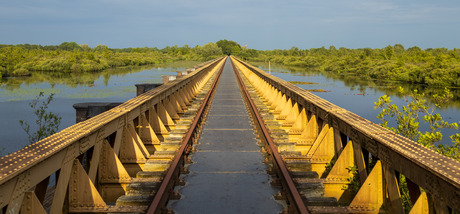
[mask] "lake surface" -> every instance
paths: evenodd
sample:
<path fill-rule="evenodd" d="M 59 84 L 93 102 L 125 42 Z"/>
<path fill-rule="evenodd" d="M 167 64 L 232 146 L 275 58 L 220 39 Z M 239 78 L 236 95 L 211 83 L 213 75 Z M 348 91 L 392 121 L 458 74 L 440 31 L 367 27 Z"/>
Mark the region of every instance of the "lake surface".
<path fill-rule="evenodd" d="M 134 97 L 136 93 L 135 84 L 144 83 L 162 83 L 161 75 L 176 75 L 176 70 L 183 70 L 199 64 L 199 62 L 175 62 L 156 66 L 113 69 L 97 73 L 92 73 L 57 75 L 53 75 L 49 73 L 35 73 L 32 77 L 3 79 L 0 86 L 0 150 L 4 147 L 3 155 L 17 151 L 28 144 L 28 139 L 18 121 L 23 119 L 33 125 L 35 119 L 29 104 L 42 90 L 47 96 L 51 93 L 56 93 L 55 98 L 49 106 L 50 111 L 62 117 L 60 130 L 75 124 L 75 111 L 72 104 L 84 102 L 123 102 Z M 278 65 L 271 65 L 271 74 L 287 81 L 313 82 L 318 84 L 295 84 L 304 89 L 321 89 L 329 92 L 312 92 L 320 97 L 357 114 L 375 123 L 380 122 L 376 117 L 380 110 L 374 110 L 374 104 L 380 96 L 387 94 L 391 96 L 395 103 L 400 104 L 404 103 L 401 97 L 396 96 L 395 90 L 397 86 L 386 83 L 378 84 L 373 82 L 363 81 L 358 78 L 350 77 L 345 80 L 341 80 L 318 72 L 307 72 L 301 69 L 296 69 Z M 460 100 L 457 99 L 445 108 L 437 111 L 449 122 L 460 122 Z M 450 144 L 449 136 L 459 131 L 456 130 L 445 130 L 443 144 Z M 268 71 L 268 65 L 263 63 L 252 63 L 262 69 Z M 408 89 L 414 86 L 403 86 Z M 458 90 L 453 92 L 459 94 Z M 426 89 L 428 94 L 430 89 Z"/>
<path fill-rule="evenodd" d="M 36 118 L 28 104 L 42 91 L 45 92 L 46 97 L 52 93 L 56 94 L 50 105 L 48 110 L 62 117 L 61 121 L 60 130 L 75 124 L 75 111 L 72 104 L 86 102 L 124 102 L 136 96 L 136 91 L 135 84 L 144 83 L 162 83 L 162 75 L 177 75 L 176 70 L 185 70 L 201 63 L 199 62 L 176 62 L 159 65 L 128 68 L 112 69 L 97 73 L 87 73 L 59 75 L 55 75 L 48 73 L 34 73 L 32 77 L 3 79 L 0 86 L 0 150 L 3 155 L 14 152 L 29 144 L 27 136 L 19 123 L 19 120 L 24 120 L 31 124 L 31 131 Z"/>

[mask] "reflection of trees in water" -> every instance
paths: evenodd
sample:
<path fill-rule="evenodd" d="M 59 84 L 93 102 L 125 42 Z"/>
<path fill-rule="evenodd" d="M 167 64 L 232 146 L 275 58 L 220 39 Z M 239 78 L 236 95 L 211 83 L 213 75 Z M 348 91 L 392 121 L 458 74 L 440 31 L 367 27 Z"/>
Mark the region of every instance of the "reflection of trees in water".
<path fill-rule="evenodd" d="M 94 85 L 95 81 L 102 77 L 105 86 L 107 86 L 112 75 L 123 76 L 129 74 L 151 69 L 166 68 L 164 69 L 186 68 L 190 68 L 202 62 L 190 61 L 183 61 L 181 62 L 175 62 L 160 64 L 141 66 L 124 67 L 109 69 L 99 72 L 77 72 L 73 73 L 71 72 L 67 73 L 57 72 L 31 72 L 32 76 L 28 77 L 22 77 L 0 78 L 0 87 L 7 90 L 19 89 L 23 84 L 25 85 L 45 83 L 49 83 L 52 87 L 58 84 L 73 88 L 84 86 L 90 86 Z"/>
<path fill-rule="evenodd" d="M 321 75 L 334 80 L 339 80 L 343 82 L 345 86 L 353 90 L 359 90 L 361 94 L 365 94 L 367 90 L 372 89 L 373 93 L 382 92 L 390 96 L 396 96 L 401 98 L 397 90 L 398 86 L 402 86 L 407 94 L 411 91 L 416 90 L 420 93 L 424 93 L 429 103 L 433 104 L 432 100 L 433 95 L 437 94 L 440 95 L 444 93 L 444 87 L 429 87 L 425 85 L 417 84 L 409 84 L 405 83 L 376 80 L 370 79 L 366 77 L 350 75 L 344 76 L 340 76 L 330 72 L 322 72 L 314 70 L 308 70 L 304 68 L 290 66 L 275 64 L 271 64 L 272 72 L 276 68 L 276 72 L 285 73 L 290 73 L 297 76 L 308 76 L 314 74 L 321 74 Z M 441 106 L 441 108 L 460 108 L 460 88 L 451 88 L 450 90 L 453 95 L 453 99 L 445 106 Z M 254 66 L 264 70 L 268 71 L 268 63 L 260 62 L 249 62 Z"/>

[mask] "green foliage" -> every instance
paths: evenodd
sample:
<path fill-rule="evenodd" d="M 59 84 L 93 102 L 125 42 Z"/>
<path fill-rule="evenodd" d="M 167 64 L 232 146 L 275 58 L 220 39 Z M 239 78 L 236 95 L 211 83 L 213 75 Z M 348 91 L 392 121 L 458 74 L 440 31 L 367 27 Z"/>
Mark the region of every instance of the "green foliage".
<path fill-rule="evenodd" d="M 0 66 L 0 78 L 2 78 L 4 72 L 5 73 L 6 73 L 6 69 L 4 67 Z"/>
<path fill-rule="evenodd" d="M 352 174 L 352 176 L 351 177 L 347 179 L 349 183 L 348 185 L 344 185 L 342 188 L 342 190 L 350 190 L 353 195 L 357 194 L 361 186 L 361 184 L 359 178 L 359 174 L 357 166 L 353 166 L 351 167 L 347 167 L 348 172 Z"/>
<path fill-rule="evenodd" d="M 325 167 L 325 171 L 323 172 L 322 177 L 323 178 L 327 177 L 328 173 L 329 174 L 337 160 L 336 160 L 335 156 L 329 163 L 327 163 Z"/>
<path fill-rule="evenodd" d="M 401 195 L 401 199 L 405 213 L 409 213 L 413 206 L 412 202 L 410 198 L 409 191 L 406 179 L 404 175 L 401 174 L 400 173 L 398 181 L 399 180 L 398 184 L 400 191 Z"/>
<path fill-rule="evenodd" d="M 238 55 L 238 53 L 242 50 L 241 46 L 236 42 L 234 41 L 222 40 L 218 40 L 220 41 L 216 42 L 217 46 L 222 49 L 222 53 L 228 55 Z"/>
<path fill-rule="evenodd" d="M 53 99 L 54 94 L 51 94 L 48 98 L 41 102 L 41 105 L 38 105 L 42 97 L 44 97 L 44 93 L 40 92 L 38 96 L 28 105 L 33 109 L 34 113 L 37 118 L 35 121 L 38 130 L 35 132 L 30 131 L 30 126 L 28 122 L 19 119 L 19 123 L 26 133 L 28 135 L 29 143 L 32 144 L 53 134 L 56 133 L 60 125 L 61 117 L 51 112 L 47 112 L 48 107 Z"/>
<path fill-rule="evenodd" d="M 91 49 L 88 44 L 81 44 L 80 46 L 81 50 L 88 52 L 92 50 Z"/>
<path fill-rule="evenodd" d="M 13 76 L 30 76 L 30 74 L 28 70 L 24 68 L 20 67 L 22 68 L 19 68 L 15 69 L 12 73 Z"/>
<path fill-rule="evenodd" d="M 459 127 L 458 122 L 451 123 L 444 121 L 441 115 L 434 112 L 452 98 L 452 93 L 446 88 L 443 95 L 433 95 L 434 107 L 427 104 L 424 93 L 420 94 L 415 89 L 411 94 L 402 96 L 407 104 L 400 107 L 396 104 L 392 104 L 392 101 L 388 95 L 381 96 L 377 102 L 375 102 L 375 109 L 380 108 L 382 109 L 377 118 L 382 121 L 381 125 L 412 140 L 416 141 L 427 147 L 436 149 L 440 153 L 458 160 L 460 160 L 460 134 L 458 133 L 452 136 L 453 146 L 437 145 L 442 140 L 443 136 L 440 130 L 445 129 L 458 129 Z M 424 122 L 429 124 L 429 131 L 424 132 L 420 131 L 420 120 L 423 120 Z M 397 127 L 389 127 L 387 117 L 394 118 Z M 400 86 L 398 90 L 401 95 L 405 94 L 404 91 Z"/>
<path fill-rule="evenodd" d="M 76 50 L 80 50 L 82 49 L 77 43 L 73 42 L 64 42 L 58 46 L 60 49 L 70 51 Z"/>
<path fill-rule="evenodd" d="M 433 86 L 452 87 L 460 87 L 460 50 L 456 49 L 450 50 L 443 48 L 429 49 L 423 50 L 415 46 L 406 50 L 400 43 L 393 46 L 388 46 L 382 49 L 373 49 L 369 48 L 357 49 L 338 48 L 331 46 L 326 49 L 325 47 L 308 49 L 303 50 L 296 47 L 286 50 L 278 50 L 280 49 L 262 51 L 254 50 L 254 54 L 240 56 L 252 61 L 267 62 L 299 67 L 311 70 L 335 74 L 341 77 L 358 76 L 364 79 L 372 79 L 376 81 L 400 81 L 410 83 L 415 83 Z"/>
<path fill-rule="evenodd" d="M 241 51 L 237 54 L 236 55 L 242 58 L 248 60 L 246 59 L 257 57 L 258 55 L 258 51 L 254 49 L 249 49 L 245 46 L 244 45 L 241 49 Z"/>
<path fill-rule="evenodd" d="M 218 47 L 219 46 L 215 43 L 210 42 L 201 47 L 199 46 L 195 48 L 195 52 L 201 56 L 204 60 L 209 60 L 217 57 L 221 55 L 222 55 L 222 49 Z"/>
<path fill-rule="evenodd" d="M 65 42 L 57 46 L 46 46 L 23 44 L 25 45 L 0 45 L 0 76 L 21 76 L 30 75 L 30 72 L 44 71 L 49 72 L 70 73 L 93 72 L 101 71 L 110 68 L 126 66 L 133 66 L 157 64 L 168 62 L 184 60 L 193 61 L 203 61 L 218 57 L 222 55 L 221 49 L 214 43 L 209 43 L 203 46 L 197 46 L 191 49 L 187 44 L 182 47 L 175 46 L 162 49 L 145 47 L 139 48 L 111 49 L 105 45 L 98 45 L 92 49 L 86 44 L 79 45 L 74 42 Z"/>

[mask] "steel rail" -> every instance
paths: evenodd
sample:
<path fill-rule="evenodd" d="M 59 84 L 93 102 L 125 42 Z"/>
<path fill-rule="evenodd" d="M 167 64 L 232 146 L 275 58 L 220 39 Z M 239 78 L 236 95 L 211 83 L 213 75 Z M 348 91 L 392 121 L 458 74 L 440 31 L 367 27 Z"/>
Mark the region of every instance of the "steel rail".
<path fill-rule="evenodd" d="M 298 213 L 306 214 L 309 213 L 307 208 L 304 203 L 300 194 L 297 189 L 291 176 L 288 171 L 286 166 L 283 161 L 273 140 L 264 124 L 265 124 L 263 119 L 254 102 L 251 98 L 249 93 L 246 87 L 244 87 L 244 83 L 236 67 L 232 62 L 233 69 L 241 87 L 241 89 L 249 102 L 251 108 L 263 133 L 263 136 L 266 140 L 269 145 L 271 151 L 270 153 L 274 159 L 278 167 L 282 180 L 286 186 L 286 189 Z"/>
<path fill-rule="evenodd" d="M 220 78 L 227 59 L 227 56 L 219 71 L 216 78 L 212 84 L 211 87 L 195 117 L 194 120 L 182 142 L 182 144 L 175 156 L 173 162 L 170 166 L 158 190 L 155 195 L 153 200 L 147 211 L 148 214 L 161 213 L 161 208 L 165 206 L 168 200 L 169 195 L 168 192 L 171 191 L 174 186 L 173 178 L 178 177 L 179 168 L 182 164 L 183 158 L 187 149 L 189 146 L 193 135 L 198 125 L 202 118 L 201 118 L 215 89 Z"/>

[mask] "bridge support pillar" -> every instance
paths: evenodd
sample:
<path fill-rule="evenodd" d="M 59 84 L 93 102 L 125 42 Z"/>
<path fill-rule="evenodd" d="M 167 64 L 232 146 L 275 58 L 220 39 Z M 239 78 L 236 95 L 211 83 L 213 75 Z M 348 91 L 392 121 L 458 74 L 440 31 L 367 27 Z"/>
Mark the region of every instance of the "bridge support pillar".
<path fill-rule="evenodd" d="M 111 109 L 123 103 L 108 103 L 100 102 L 102 103 L 93 102 L 91 103 L 77 103 L 73 105 L 76 111 L 76 123 L 84 121 L 99 114 Z"/>
<path fill-rule="evenodd" d="M 146 92 L 162 85 L 163 84 L 153 83 L 147 83 L 143 84 L 135 84 L 137 90 L 136 91 L 136 96 L 138 96 Z"/>

